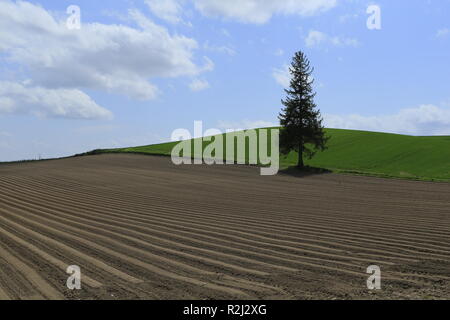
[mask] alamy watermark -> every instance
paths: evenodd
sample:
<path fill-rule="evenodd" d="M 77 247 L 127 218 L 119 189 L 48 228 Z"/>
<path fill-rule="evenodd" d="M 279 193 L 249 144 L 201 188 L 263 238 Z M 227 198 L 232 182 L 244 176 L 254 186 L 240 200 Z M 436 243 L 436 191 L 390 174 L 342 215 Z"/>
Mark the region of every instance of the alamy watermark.
<path fill-rule="evenodd" d="M 367 279 L 367 288 L 370 290 L 381 290 L 381 270 L 379 266 L 375 265 L 372 265 L 367 268 L 367 273 L 372 275 Z"/>
<path fill-rule="evenodd" d="M 66 21 L 66 25 L 69 30 L 80 30 L 81 28 L 81 11 L 80 7 L 75 5 L 72 5 L 67 8 L 66 12 L 69 16 Z"/>
<path fill-rule="evenodd" d="M 380 6 L 376 5 L 371 5 L 367 7 L 366 13 L 370 15 L 367 20 L 367 28 L 370 30 L 381 30 L 382 27 L 381 22 L 381 10 Z"/>
<path fill-rule="evenodd" d="M 276 175 L 279 170 L 279 129 L 254 129 L 241 131 L 233 130 L 227 130 L 224 132 L 218 129 L 209 129 L 203 132 L 203 125 L 202 121 L 194 121 L 194 135 L 187 129 L 178 129 L 174 131 L 171 137 L 172 141 L 180 141 L 172 150 L 172 160 L 175 165 L 188 164 L 203 164 L 212 165 L 236 164 L 262 165 L 261 171 L 261 175 Z"/>
<path fill-rule="evenodd" d="M 66 273 L 70 274 L 66 282 L 66 285 L 69 290 L 81 290 L 81 270 L 79 266 L 76 265 L 72 265 L 67 267 Z"/>

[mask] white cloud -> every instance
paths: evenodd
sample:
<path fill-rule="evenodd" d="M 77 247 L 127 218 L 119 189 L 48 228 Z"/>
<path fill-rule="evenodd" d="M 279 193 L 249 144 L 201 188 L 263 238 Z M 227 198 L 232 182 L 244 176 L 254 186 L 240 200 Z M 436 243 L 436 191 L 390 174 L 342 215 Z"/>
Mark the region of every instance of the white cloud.
<path fill-rule="evenodd" d="M 310 16 L 327 10 L 332 8 L 337 4 L 337 0 L 225 0 L 193 0 L 197 9 L 206 16 L 216 16 L 248 23 L 262 24 L 267 22 L 271 19 L 273 15 L 293 15 Z"/>
<path fill-rule="evenodd" d="M 225 0 L 191 0 L 197 10 L 205 16 L 214 17 L 222 17 L 226 19 L 235 20 L 246 23 L 263 24 L 267 22 L 275 15 L 290 15 L 311 16 L 330 9 L 337 5 L 338 0 Z M 187 0 L 144 0 L 155 16 L 174 24 L 182 22 L 183 3 Z"/>
<path fill-rule="evenodd" d="M 232 48 L 228 46 L 224 46 L 210 45 L 208 41 L 206 41 L 203 47 L 204 47 L 204 49 L 209 51 L 221 53 L 226 54 L 230 56 L 232 56 L 236 55 L 236 51 Z"/>
<path fill-rule="evenodd" d="M 331 45 L 341 47 L 347 46 L 356 47 L 360 44 L 358 40 L 353 38 L 347 38 L 335 36 L 331 36 L 324 33 L 320 31 L 314 30 L 310 30 L 305 40 L 305 45 L 310 48 L 314 47 L 318 47 L 322 45 Z"/>
<path fill-rule="evenodd" d="M 438 30 L 436 35 L 438 38 L 443 37 L 450 35 L 450 29 L 446 28 Z"/>
<path fill-rule="evenodd" d="M 197 65 L 194 60 L 194 52 L 199 46 L 194 39 L 179 35 L 171 35 L 167 29 L 154 23 L 137 10 L 130 10 L 127 14 L 136 27 L 122 25 L 109 25 L 97 23 L 83 23 L 80 30 L 68 30 L 64 21 L 59 21 L 43 8 L 28 2 L 3 0 L 0 4 L 0 50 L 7 54 L 8 59 L 28 69 L 34 85 L 54 89 L 66 88 L 71 89 L 81 89 L 85 88 L 123 94 L 138 99 L 147 100 L 155 98 L 159 92 L 157 87 L 148 80 L 152 78 L 166 77 L 195 76 L 213 68 L 213 62 L 205 57 L 205 66 Z"/>
<path fill-rule="evenodd" d="M 290 66 L 286 64 L 281 68 L 275 68 L 272 74 L 272 75 L 276 82 L 284 88 L 286 88 L 290 87 L 291 77 L 290 70 Z M 318 88 L 324 87 L 324 85 L 322 82 L 316 83 L 315 79 L 312 75 L 308 79 L 314 81 L 314 86 Z"/>
<path fill-rule="evenodd" d="M 148 6 L 154 15 L 162 19 L 171 23 L 176 24 L 182 22 L 181 15 L 182 11 L 182 7 L 180 3 L 176 0 L 146 0 L 145 2 Z"/>
<path fill-rule="evenodd" d="M 325 114 L 324 119 L 325 125 L 330 128 L 352 129 L 394 133 L 414 135 L 450 135 L 450 108 L 442 108 L 432 105 L 422 105 L 416 108 L 402 109 L 396 114 L 376 116 L 344 115 L 346 116 Z"/>
<path fill-rule="evenodd" d="M 230 32 L 226 29 L 222 28 L 221 30 L 221 34 L 226 37 L 231 38 L 231 36 Z"/>
<path fill-rule="evenodd" d="M 305 40 L 305 43 L 307 47 L 313 47 L 319 45 L 327 40 L 327 35 L 324 33 L 319 31 L 313 30 L 311 30 Z"/>
<path fill-rule="evenodd" d="M 231 121 L 224 121 L 222 120 L 218 122 L 217 127 L 222 130 L 237 130 L 254 129 L 259 128 L 276 127 L 280 125 L 272 122 L 261 120 L 253 120 Z"/>
<path fill-rule="evenodd" d="M 357 39 L 353 38 L 344 38 L 335 36 L 329 39 L 334 46 L 338 46 L 342 47 L 344 46 L 357 47 L 361 44 L 360 43 Z"/>
<path fill-rule="evenodd" d="M 280 56 L 284 55 L 284 50 L 280 48 L 276 50 L 274 54 L 274 55 L 279 56 Z"/>
<path fill-rule="evenodd" d="M 359 18 L 359 14 L 357 13 L 352 13 L 354 14 L 349 14 L 341 15 L 339 18 L 339 22 L 341 23 L 345 23 L 349 21 L 350 20 L 356 19 Z"/>
<path fill-rule="evenodd" d="M 111 112 L 98 105 L 87 95 L 81 91 L 76 89 L 48 89 L 40 87 L 28 87 L 19 83 L 7 82 L 0 82 L 0 114 L 30 114 L 41 117 L 69 118 L 74 119 L 112 119 Z"/>
<path fill-rule="evenodd" d="M 8 132 L 4 131 L 0 131 L 0 137 L 11 137 L 12 135 Z"/>
<path fill-rule="evenodd" d="M 196 92 L 205 90 L 209 88 L 210 88 L 210 84 L 205 80 L 195 79 L 189 84 L 189 88 L 193 91 Z"/>
<path fill-rule="evenodd" d="M 276 82 L 285 88 L 287 88 L 290 86 L 291 76 L 289 68 L 289 65 L 285 64 L 282 68 L 275 68 L 272 74 Z"/>

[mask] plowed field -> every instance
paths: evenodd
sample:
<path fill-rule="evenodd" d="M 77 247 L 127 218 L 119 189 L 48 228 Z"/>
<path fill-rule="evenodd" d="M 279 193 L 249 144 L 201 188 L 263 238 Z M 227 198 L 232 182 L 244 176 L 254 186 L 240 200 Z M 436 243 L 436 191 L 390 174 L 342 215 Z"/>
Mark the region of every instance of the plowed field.
<path fill-rule="evenodd" d="M 0 299 L 374 299 L 450 298 L 450 184 L 395 180 L 328 174 L 299 177 L 283 174 L 272 177 L 260 177 L 258 168 L 242 166 L 173 166 L 169 158 L 114 154 L 0 166 Z M 381 267 L 382 290 L 368 291 L 366 270 L 371 264 Z M 82 289 L 70 291 L 66 286 L 68 265 L 80 266 L 82 274 Z"/>

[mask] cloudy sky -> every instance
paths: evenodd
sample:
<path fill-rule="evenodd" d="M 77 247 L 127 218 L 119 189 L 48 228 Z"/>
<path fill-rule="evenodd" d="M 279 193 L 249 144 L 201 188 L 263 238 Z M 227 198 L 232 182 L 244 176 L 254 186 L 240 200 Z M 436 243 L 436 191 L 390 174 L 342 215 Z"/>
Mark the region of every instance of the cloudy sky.
<path fill-rule="evenodd" d="M 184 127 L 193 130 L 194 120 L 202 120 L 206 128 L 230 129 L 276 125 L 284 86 L 289 82 L 287 67 L 295 50 L 305 50 L 316 70 L 314 76 L 318 103 L 328 127 L 358 129 L 416 135 L 450 135 L 450 0 L 283 0 L 116 0 L 104 1 L 76 0 L 58 0 L 22 1 L 0 0 L 0 161 L 64 156 L 97 148 L 150 144 L 169 140 L 173 130 Z M 380 9 L 381 29 L 368 29 L 367 22 L 372 14 L 366 10 L 376 4 Z M 80 7 L 81 27 L 76 29 L 76 21 L 68 7 L 74 5 Z"/>

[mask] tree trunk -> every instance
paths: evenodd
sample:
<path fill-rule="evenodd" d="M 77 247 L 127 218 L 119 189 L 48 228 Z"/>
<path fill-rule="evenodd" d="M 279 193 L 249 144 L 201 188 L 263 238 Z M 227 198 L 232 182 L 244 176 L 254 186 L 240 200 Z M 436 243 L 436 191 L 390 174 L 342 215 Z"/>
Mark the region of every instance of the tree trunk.
<path fill-rule="evenodd" d="M 298 157 L 298 167 L 299 169 L 303 169 L 304 168 L 303 153 L 303 143 L 302 140 L 299 144 Z"/>

